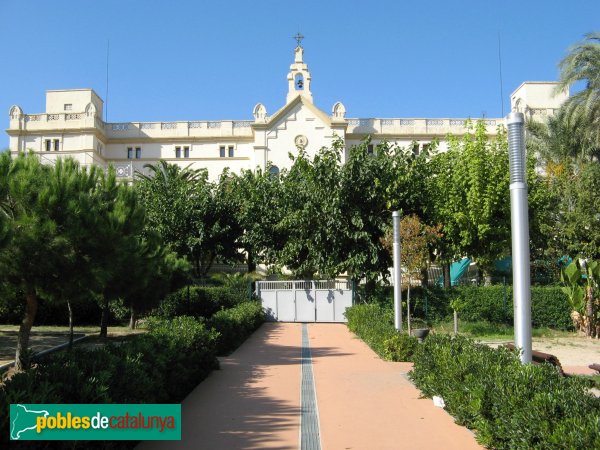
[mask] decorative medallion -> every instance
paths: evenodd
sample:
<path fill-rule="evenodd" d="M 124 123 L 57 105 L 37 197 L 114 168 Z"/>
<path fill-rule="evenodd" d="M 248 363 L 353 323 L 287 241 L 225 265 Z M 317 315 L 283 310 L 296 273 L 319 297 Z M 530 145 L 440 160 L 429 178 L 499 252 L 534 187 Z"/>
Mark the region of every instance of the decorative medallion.
<path fill-rule="evenodd" d="M 297 136 L 296 136 L 294 141 L 296 146 L 300 148 L 305 148 L 308 143 L 308 139 L 303 135 L 299 135 Z"/>
<path fill-rule="evenodd" d="M 129 165 L 117 165 L 115 169 L 116 171 L 116 176 L 119 177 L 126 177 L 130 176 L 130 169 Z"/>

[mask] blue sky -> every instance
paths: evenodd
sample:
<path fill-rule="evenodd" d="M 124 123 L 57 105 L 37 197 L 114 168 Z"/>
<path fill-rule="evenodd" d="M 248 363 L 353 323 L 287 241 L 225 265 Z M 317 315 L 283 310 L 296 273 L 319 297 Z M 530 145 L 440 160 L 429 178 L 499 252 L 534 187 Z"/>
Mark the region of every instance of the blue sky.
<path fill-rule="evenodd" d="M 505 115 L 509 108 L 509 95 L 524 80 L 556 80 L 559 60 L 587 32 L 599 30 L 600 4 L 597 0 L 549 1 L 326 1 L 136 1 L 62 1 L 0 0 L 4 65 L 0 73 L 0 109 L 6 129 L 10 105 L 19 104 L 27 114 L 45 111 L 45 90 L 91 87 L 104 99 L 106 95 L 106 46 L 110 39 L 108 121 L 131 121 L 251 119 L 253 106 L 262 101 L 270 114 L 284 105 L 287 88 L 286 76 L 293 58 L 294 34 L 299 30 L 304 36 L 305 59 L 312 74 L 312 88 L 315 104 L 328 113 L 336 100 L 345 103 L 348 117 L 501 117 L 501 108 L 498 57 L 498 32 L 501 36 Z"/>

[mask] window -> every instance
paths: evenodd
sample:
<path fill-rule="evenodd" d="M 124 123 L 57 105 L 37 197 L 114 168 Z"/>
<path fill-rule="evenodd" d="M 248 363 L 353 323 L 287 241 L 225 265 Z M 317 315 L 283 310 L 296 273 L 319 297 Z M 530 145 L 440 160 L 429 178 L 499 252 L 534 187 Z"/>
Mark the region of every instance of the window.
<path fill-rule="evenodd" d="M 430 149 L 431 148 L 431 144 L 423 144 L 422 149 L 423 152 L 427 154 L 427 153 Z"/>
<path fill-rule="evenodd" d="M 136 159 L 140 159 L 141 157 L 141 147 L 136 147 L 135 152 L 135 157 Z"/>
<path fill-rule="evenodd" d="M 72 109 L 72 104 L 64 104 L 64 110 L 67 111 L 71 111 Z"/>
<path fill-rule="evenodd" d="M 219 154 L 221 158 L 224 158 L 225 156 L 225 146 L 220 146 L 219 149 Z"/>
<path fill-rule="evenodd" d="M 189 146 L 185 146 L 184 149 L 184 158 L 189 158 L 190 156 L 190 150 Z"/>
<path fill-rule="evenodd" d="M 59 151 L 60 149 L 60 141 L 59 139 L 55 139 L 54 142 L 54 151 Z"/>
<path fill-rule="evenodd" d="M 419 144 L 414 144 L 412 148 L 412 152 L 414 156 L 418 156 L 420 152 L 420 148 Z"/>
<path fill-rule="evenodd" d="M 46 139 L 48 140 L 45 140 L 45 150 L 47 151 L 51 151 L 51 145 L 52 143 L 50 139 Z"/>
<path fill-rule="evenodd" d="M 367 154 L 372 155 L 374 154 L 374 145 L 372 144 L 368 144 L 367 149 Z"/>
<path fill-rule="evenodd" d="M 181 158 L 181 147 L 175 147 L 175 157 L 177 158 Z"/>
<path fill-rule="evenodd" d="M 127 157 L 128 159 L 132 159 L 133 157 L 133 149 L 132 147 L 128 147 L 127 150 Z"/>
<path fill-rule="evenodd" d="M 228 149 L 228 157 L 232 158 L 233 156 L 234 158 L 234 146 L 229 146 Z"/>

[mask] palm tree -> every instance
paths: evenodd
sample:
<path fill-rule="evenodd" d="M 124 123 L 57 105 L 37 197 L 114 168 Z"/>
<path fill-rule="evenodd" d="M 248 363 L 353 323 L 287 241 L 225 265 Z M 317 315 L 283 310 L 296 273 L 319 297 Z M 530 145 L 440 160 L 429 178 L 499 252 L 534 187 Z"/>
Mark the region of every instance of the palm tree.
<path fill-rule="evenodd" d="M 548 117 L 546 121 L 530 120 L 526 121 L 528 151 L 532 151 L 548 175 L 559 175 L 567 169 L 572 168 L 572 163 L 588 162 L 598 149 L 586 137 L 582 131 L 584 124 L 577 121 L 577 117 L 570 117 L 565 109 L 561 109 L 554 115 Z"/>
<path fill-rule="evenodd" d="M 143 168 L 149 169 L 150 173 L 149 175 L 144 174 L 136 170 L 135 174 L 138 179 L 151 181 L 154 178 L 160 179 L 165 186 L 168 186 L 173 179 L 178 178 L 186 181 L 195 182 L 204 176 L 204 171 L 201 169 L 192 169 L 191 164 L 182 169 L 178 166 L 161 159 L 155 164 L 145 164 Z"/>
<path fill-rule="evenodd" d="M 600 33 L 594 32 L 585 35 L 585 40 L 572 47 L 569 53 L 559 64 L 561 73 L 560 78 L 560 83 L 557 89 L 562 90 L 567 89 L 576 83 L 582 82 L 586 85 L 581 91 L 569 98 L 562 108 L 566 120 L 579 133 L 584 144 L 581 148 L 581 155 L 589 160 L 597 160 L 600 155 Z"/>

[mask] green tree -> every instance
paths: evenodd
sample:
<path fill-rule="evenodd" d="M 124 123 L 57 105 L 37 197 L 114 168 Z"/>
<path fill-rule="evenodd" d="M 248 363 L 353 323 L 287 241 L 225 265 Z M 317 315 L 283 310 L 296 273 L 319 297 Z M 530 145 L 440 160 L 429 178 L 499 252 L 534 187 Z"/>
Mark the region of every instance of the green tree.
<path fill-rule="evenodd" d="M 600 155 L 600 76 L 600 32 L 586 33 L 584 41 L 577 44 L 571 48 L 568 54 L 560 63 L 560 80 L 559 89 L 564 90 L 579 82 L 585 83 L 585 87 L 567 100 L 562 108 L 565 115 L 574 126 L 580 135 L 580 139 L 583 144 L 579 149 L 580 155 L 589 160 L 597 160 Z"/>
<path fill-rule="evenodd" d="M 276 228 L 276 232 L 282 236 L 281 246 L 277 251 L 277 261 L 279 266 L 285 266 L 297 276 L 309 278 L 318 272 L 321 276 L 334 276 L 340 272 L 338 257 L 340 242 L 338 238 L 341 225 L 339 195 L 341 152 L 341 145 L 337 144 L 330 148 L 322 148 L 311 160 L 305 152 L 301 150 L 283 180 L 281 192 L 281 219 Z"/>
<path fill-rule="evenodd" d="M 128 186 L 117 182 L 115 170 L 111 167 L 106 175 L 102 177 L 95 194 L 97 224 L 93 227 L 96 231 L 96 237 L 95 241 L 98 245 L 93 260 L 96 264 L 97 274 L 101 287 L 98 297 L 102 311 L 100 337 L 106 337 L 109 317 L 109 303 L 127 297 L 135 291 L 145 268 L 142 259 L 148 255 L 152 255 L 157 246 L 152 235 L 144 234 L 146 222 L 145 210 L 138 198 L 135 191 Z"/>
<path fill-rule="evenodd" d="M 556 115 L 548 117 L 546 121 L 528 121 L 527 126 L 527 139 L 528 153 L 536 156 L 538 165 L 544 170 L 544 175 L 540 180 L 545 189 L 537 192 L 545 196 L 546 207 L 535 211 L 547 216 L 541 227 L 541 233 L 545 236 L 548 249 L 545 253 L 554 260 L 568 254 L 586 257 L 596 257 L 600 240 L 598 226 L 600 217 L 596 213 L 598 206 L 595 195 L 589 195 L 598 189 L 598 162 L 590 160 L 589 144 L 578 123 L 573 123 L 565 109 L 561 108 Z"/>
<path fill-rule="evenodd" d="M 277 225 L 281 222 L 283 210 L 282 205 L 282 182 L 285 172 L 281 174 L 270 173 L 270 166 L 265 172 L 259 169 L 255 171 L 245 170 L 238 176 L 234 175 L 232 182 L 232 192 L 236 209 L 235 216 L 239 222 L 242 232 L 240 239 L 240 246 L 246 253 L 250 273 L 254 271 L 258 263 L 273 265 L 278 262 L 277 257 L 278 250 L 282 248 L 285 240 L 285 234 Z"/>
<path fill-rule="evenodd" d="M 50 181 L 51 168 L 41 165 L 35 155 L 20 155 L 13 159 L 7 152 L 0 155 L 0 183 L 3 195 L 2 208 L 11 238 L 10 242 L 0 253 L 0 269 L 6 282 L 10 283 L 12 287 L 23 291 L 26 304 L 24 316 L 19 329 L 15 360 L 15 366 L 18 371 L 29 367 L 28 348 L 30 332 L 34 322 L 38 307 L 38 298 L 41 293 L 51 291 L 56 284 L 56 267 L 61 265 L 62 260 L 73 258 L 72 249 L 61 225 L 56 219 L 66 207 L 67 198 L 60 195 L 55 186 Z"/>
<path fill-rule="evenodd" d="M 93 249 L 96 244 L 96 231 L 93 225 L 94 216 L 96 212 L 92 199 L 92 193 L 97 186 L 100 173 L 96 166 L 81 169 L 78 163 L 72 159 L 59 159 L 54 166 L 48 173 L 47 184 L 57 206 L 51 213 L 53 220 L 68 244 L 69 253 L 62 258 L 57 258 L 51 278 L 55 281 L 45 288 L 45 295 L 54 299 L 54 301 L 66 303 L 69 311 L 69 343 L 72 347 L 74 321 L 72 303 L 77 302 L 86 302 L 91 301 L 93 291 L 99 287 L 95 274 L 93 258 L 95 253 Z"/>
<path fill-rule="evenodd" d="M 339 242 L 337 256 L 341 271 L 347 271 L 354 281 L 366 280 L 367 296 L 376 280 L 382 277 L 387 278 L 388 270 L 392 263 L 390 254 L 384 247 L 382 240 L 391 217 L 391 208 L 390 191 L 396 175 L 400 177 L 404 175 L 402 171 L 394 169 L 398 159 L 402 159 L 401 150 L 384 142 L 376 146 L 373 152 L 369 152 L 370 140 L 365 141 L 349 149 L 346 163 L 342 167 L 340 173 L 341 180 L 337 197 L 340 205 L 338 209 L 340 214 L 339 223 L 332 227 Z M 393 198 L 394 206 L 401 202 L 402 189 L 396 189 Z"/>
<path fill-rule="evenodd" d="M 430 191 L 435 204 L 433 211 L 434 220 L 443 226 L 440 249 L 445 261 L 449 261 L 465 256 L 470 256 L 478 262 L 485 273 L 489 273 L 494 261 L 502 256 L 509 254 L 510 225 L 509 180 L 507 141 L 503 128 L 499 128 L 497 138 L 489 140 L 483 120 L 473 124 L 468 120 L 466 124 L 467 132 L 460 138 L 449 136 L 448 151 L 434 156 L 432 160 L 433 174 L 430 180 Z"/>
<path fill-rule="evenodd" d="M 227 260 L 239 258 L 238 241 L 242 231 L 235 218 L 235 198 L 232 191 L 229 173 L 222 174 L 219 182 L 215 184 L 209 182 L 207 170 L 192 170 L 188 168 L 182 169 L 161 159 L 156 165 L 145 165 L 151 171 L 150 175 L 137 174 L 138 180 L 134 186 L 146 210 L 147 220 L 146 230 L 157 233 L 170 248 L 182 257 L 186 257 L 193 263 L 195 276 L 205 276 L 216 258 Z"/>
<path fill-rule="evenodd" d="M 441 226 L 429 226 L 423 223 L 416 214 L 401 217 L 400 226 L 401 258 L 402 267 L 406 269 L 408 278 L 407 299 L 407 321 L 409 333 L 411 328 L 410 301 L 410 292 L 412 280 L 421 278 L 422 271 L 427 267 L 429 261 L 430 247 L 434 245 L 441 236 L 440 232 Z M 393 247 L 393 227 L 388 227 L 383 243 L 387 251 L 392 255 Z"/>

